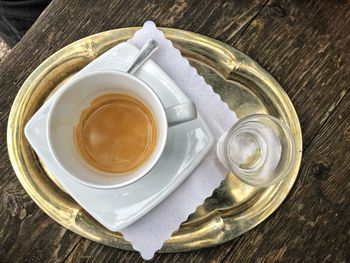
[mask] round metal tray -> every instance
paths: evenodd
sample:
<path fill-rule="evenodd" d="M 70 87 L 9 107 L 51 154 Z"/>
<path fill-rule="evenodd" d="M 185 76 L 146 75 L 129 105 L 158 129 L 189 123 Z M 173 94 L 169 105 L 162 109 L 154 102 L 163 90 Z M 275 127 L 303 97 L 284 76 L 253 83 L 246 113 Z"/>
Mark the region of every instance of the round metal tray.
<path fill-rule="evenodd" d="M 289 98 L 274 78 L 253 60 L 246 55 L 223 43 L 195 33 L 175 29 L 161 28 L 164 33 L 190 62 L 230 107 L 240 117 L 255 113 L 269 113 L 285 121 L 295 137 L 297 148 L 295 162 L 291 171 L 284 181 L 268 188 L 258 189 L 244 184 L 230 174 L 206 201 L 190 216 L 164 245 L 160 252 L 177 252 L 198 249 L 219 244 L 232 239 L 251 229 L 269 216 L 282 202 L 290 190 L 297 176 L 301 160 L 302 139 L 300 126 L 297 115 Z M 124 240 L 121 234 L 108 231 L 91 217 L 67 194 L 37 157 L 24 136 L 24 127 L 27 122 L 54 90 L 60 87 L 68 78 L 111 47 L 132 37 L 138 28 L 126 28 L 104 32 L 90 36 L 75 42 L 58 51 L 46 60 L 30 75 L 21 88 L 13 104 L 9 118 L 7 135 L 8 147 L 11 162 L 19 180 L 27 192 L 40 208 L 60 224 L 80 235 L 100 243 L 117 248 L 132 250 L 130 243 Z"/>

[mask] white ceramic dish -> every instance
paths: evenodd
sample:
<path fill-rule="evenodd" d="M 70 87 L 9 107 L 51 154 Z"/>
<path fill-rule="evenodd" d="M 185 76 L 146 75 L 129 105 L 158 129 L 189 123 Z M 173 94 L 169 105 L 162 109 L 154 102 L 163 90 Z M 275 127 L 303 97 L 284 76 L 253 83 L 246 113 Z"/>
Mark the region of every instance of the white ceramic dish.
<path fill-rule="evenodd" d="M 48 146 L 46 130 L 48 113 L 53 99 L 60 91 L 59 89 L 37 112 L 26 125 L 25 134 L 28 140 L 38 155 L 60 183 L 75 200 L 91 215 L 104 226 L 112 231 L 117 231 L 131 224 L 141 217 L 162 201 L 166 197 L 188 176 L 206 155 L 214 143 L 214 138 L 206 124 L 200 115 L 194 120 L 169 128 L 167 142 L 162 156 L 156 165 L 146 176 L 131 184 L 120 188 L 110 189 L 97 189 L 80 184 L 65 173 L 54 160 Z M 163 105 L 166 107 L 190 101 L 176 85 L 152 60 L 146 62 L 143 66 L 135 75 L 152 87 L 159 97 Z M 76 74 L 73 78 L 95 71 L 103 69 L 125 70 L 139 50 L 129 43 L 122 43 L 102 55 Z"/>

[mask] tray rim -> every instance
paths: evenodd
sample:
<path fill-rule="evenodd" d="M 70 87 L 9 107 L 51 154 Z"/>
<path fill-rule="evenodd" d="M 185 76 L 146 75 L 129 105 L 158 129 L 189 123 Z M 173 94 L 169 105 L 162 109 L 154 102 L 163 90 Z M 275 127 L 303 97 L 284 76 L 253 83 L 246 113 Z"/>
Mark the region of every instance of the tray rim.
<path fill-rule="evenodd" d="M 78 234 L 87 238 L 101 243 L 101 240 L 96 239 L 95 236 L 88 233 L 81 228 L 77 229 L 74 225 L 83 216 L 81 211 L 75 211 L 72 208 L 71 212 L 59 217 L 55 212 L 57 208 L 47 204 L 35 190 L 28 180 L 29 179 L 22 176 L 23 168 L 17 162 L 26 162 L 16 151 L 16 136 L 24 136 L 24 134 L 15 134 L 15 130 L 12 125 L 16 119 L 16 114 L 23 105 L 19 103 L 22 97 L 25 97 L 26 93 L 30 91 L 30 84 L 35 78 L 39 76 L 42 68 L 52 60 L 52 57 L 60 55 L 64 49 L 67 50 L 84 42 L 89 43 L 93 41 L 91 39 L 96 38 L 104 34 L 112 34 L 120 32 L 129 31 L 126 36 L 122 41 L 126 40 L 128 36 L 132 35 L 140 27 L 128 27 L 101 32 L 78 40 L 64 47 L 53 54 L 40 64 L 30 75 L 23 84 L 18 93 L 11 108 L 8 120 L 7 135 L 7 139 L 8 151 L 11 163 L 20 182 L 28 194 L 41 209 L 58 223 Z M 160 28 L 167 38 L 174 39 L 182 37 L 188 37 L 190 42 L 198 41 L 204 43 L 209 43 L 224 51 L 225 55 L 234 56 L 242 56 L 252 65 L 265 74 L 278 90 L 273 92 L 278 92 L 281 97 L 287 105 L 289 118 L 294 119 L 293 123 L 297 132 L 295 135 L 299 151 L 296 158 L 295 174 L 283 193 L 282 197 L 275 201 L 272 207 L 268 207 L 267 216 L 265 210 L 263 216 L 257 220 L 247 228 L 226 239 L 200 246 L 194 247 L 183 247 L 173 246 L 172 242 L 167 241 L 163 247 L 159 252 L 178 252 L 192 250 L 217 245 L 226 242 L 243 233 L 249 230 L 267 218 L 277 209 L 287 196 L 295 181 L 301 164 L 302 148 L 302 144 L 300 123 L 295 109 L 286 93 L 273 77 L 255 61 L 246 55 L 234 48 L 220 41 L 195 33 L 183 30 L 168 28 Z M 235 64 L 227 63 L 227 76 L 223 76 L 227 79 L 232 70 L 248 65 L 237 63 Z M 115 247 L 128 250 L 132 250 L 132 246 L 125 240 Z M 96 55 L 93 48 L 89 51 L 92 59 Z M 229 217 L 222 219 L 229 221 Z"/>

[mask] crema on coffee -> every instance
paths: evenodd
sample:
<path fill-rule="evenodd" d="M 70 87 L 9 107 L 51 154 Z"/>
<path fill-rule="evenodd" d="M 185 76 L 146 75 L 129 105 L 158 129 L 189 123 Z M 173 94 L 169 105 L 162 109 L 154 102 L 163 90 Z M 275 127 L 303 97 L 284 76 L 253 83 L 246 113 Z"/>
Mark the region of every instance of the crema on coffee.
<path fill-rule="evenodd" d="M 95 99 L 88 108 L 82 111 L 79 122 L 73 130 L 75 147 L 85 161 L 94 168 L 104 172 L 116 174 L 116 175 L 126 173 L 138 168 L 151 156 L 156 146 L 158 133 L 157 124 L 153 115 L 146 105 L 136 98 L 124 94 L 114 93 L 100 96 Z"/>

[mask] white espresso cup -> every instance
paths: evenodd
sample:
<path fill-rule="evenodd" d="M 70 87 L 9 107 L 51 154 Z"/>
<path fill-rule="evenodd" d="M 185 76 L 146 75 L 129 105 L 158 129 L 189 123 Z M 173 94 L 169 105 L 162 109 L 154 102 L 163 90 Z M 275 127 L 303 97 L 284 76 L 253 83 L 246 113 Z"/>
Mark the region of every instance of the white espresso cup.
<path fill-rule="evenodd" d="M 162 155 L 167 139 L 168 127 L 192 120 L 197 117 L 197 112 L 193 102 L 188 102 L 170 107 L 165 109 L 156 93 L 144 82 L 130 74 L 123 72 L 108 70 L 101 70 L 80 77 L 73 80 L 62 89 L 54 100 L 49 111 L 47 127 L 48 141 L 50 150 L 59 166 L 72 178 L 80 183 L 91 187 L 104 189 L 120 187 L 127 185 L 136 181 L 148 173 L 155 165 Z M 79 121 L 82 111 L 90 106 L 91 102 L 99 96 L 112 93 L 119 93 L 129 95 L 138 99 L 152 112 L 157 124 L 158 134 L 156 145 L 150 157 L 142 164 L 137 168 L 127 173 L 115 175 L 97 170 L 89 165 L 78 152 L 74 143 L 73 132 Z"/>

